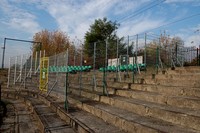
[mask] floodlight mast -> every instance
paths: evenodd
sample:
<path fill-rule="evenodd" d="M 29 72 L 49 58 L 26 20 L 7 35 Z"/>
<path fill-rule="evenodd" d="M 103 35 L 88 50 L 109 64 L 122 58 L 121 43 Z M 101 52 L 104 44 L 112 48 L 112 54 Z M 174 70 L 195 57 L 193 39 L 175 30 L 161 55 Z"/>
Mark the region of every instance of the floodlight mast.
<path fill-rule="evenodd" d="M 36 43 L 40 44 L 40 49 L 41 51 L 42 42 L 31 41 L 27 40 L 18 39 L 10 38 L 4 38 L 4 46 L 2 47 L 3 49 L 2 64 L 2 70 L 4 68 L 4 64 L 5 52 L 6 40 L 18 41 L 23 42 Z"/>

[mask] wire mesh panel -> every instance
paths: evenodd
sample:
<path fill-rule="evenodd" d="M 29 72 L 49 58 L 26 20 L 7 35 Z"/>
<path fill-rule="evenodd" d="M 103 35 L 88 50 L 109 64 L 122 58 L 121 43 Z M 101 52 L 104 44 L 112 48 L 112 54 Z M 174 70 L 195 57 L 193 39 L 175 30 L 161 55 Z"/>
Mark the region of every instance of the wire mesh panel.
<path fill-rule="evenodd" d="M 7 87 L 11 86 L 13 84 L 20 83 L 18 84 L 23 84 L 25 88 L 26 84 L 25 86 L 26 82 L 26 80 L 29 76 L 29 79 L 33 74 L 37 74 L 34 72 L 35 66 L 35 61 L 37 62 L 39 61 L 36 61 L 36 57 L 38 59 L 40 58 L 36 56 L 34 57 L 32 53 L 27 53 L 29 54 L 17 55 L 19 56 L 10 57 L 9 62 L 9 68 L 8 79 L 8 83 Z M 37 70 L 38 68 L 37 72 L 39 70 L 38 65 L 39 67 L 39 62 L 37 65 Z"/>
<path fill-rule="evenodd" d="M 65 77 L 63 76 L 67 71 L 67 52 L 66 51 L 59 54 L 52 56 L 49 57 L 49 74 L 48 89 L 49 94 L 52 91 L 56 93 L 60 93 L 64 95 L 65 81 Z"/>

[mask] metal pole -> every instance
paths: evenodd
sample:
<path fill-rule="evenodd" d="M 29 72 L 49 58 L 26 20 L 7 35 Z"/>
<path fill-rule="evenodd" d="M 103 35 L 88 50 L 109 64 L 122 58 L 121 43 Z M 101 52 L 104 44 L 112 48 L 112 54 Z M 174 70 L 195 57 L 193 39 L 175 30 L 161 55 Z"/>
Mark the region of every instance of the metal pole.
<path fill-rule="evenodd" d="M 200 65 L 200 44 L 199 47 L 199 57 L 198 55 L 199 59 L 199 67 Z"/>
<path fill-rule="evenodd" d="M 95 69 L 96 65 L 95 67 L 96 54 L 96 42 L 94 42 L 94 48 L 93 61 L 93 92 L 95 87 L 96 89 L 96 73 Z"/>
<path fill-rule="evenodd" d="M 16 75 L 16 68 L 17 60 L 17 56 L 15 59 L 15 65 L 14 78 L 14 83 L 15 85 Z"/>
<path fill-rule="evenodd" d="M 27 71 L 26 73 L 27 69 L 27 58 L 25 54 L 25 68 L 24 81 L 24 89 L 26 86 L 26 75 Z"/>
<path fill-rule="evenodd" d="M 129 37 L 128 35 L 127 48 L 127 56 L 126 69 L 126 76 L 129 77 L 128 74 L 128 70 L 129 58 Z"/>
<path fill-rule="evenodd" d="M 159 69 L 160 65 L 162 70 L 162 63 L 160 57 L 161 57 L 160 52 L 161 54 L 161 38 L 159 38 L 159 42 L 158 51 L 158 67 Z M 162 37 L 162 34 L 161 35 Z"/>
<path fill-rule="evenodd" d="M 132 65 L 133 65 L 133 68 L 132 68 L 132 82 L 135 83 L 134 81 L 135 81 L 135 75 L 134 74 L 136 74 L 134 73 L 134 54 L 133 54 Z M 134 51 L 134 42 L 133 42 L 133 50 L 132 51 Z M 134 52 L 133 52 L 134 53 Z"/>
<path fill-rule="evenodd" d="M 197 67 L 198 65 L 198 59 L 199 61 L 198 55 L 198 51 L 199 51 L 197 47 Z"/>
<path fill-rule="evenodd" d="M 5 52 L 6 39 L 5 37 L 4 39 L 4 43 L 3 50 L 2 63 L 2 70 L 4 68 L 4 64 Z"/>
<path fill-rule="evenodd" d="M 159 54 L 159 47 L 157 47 L 156 54 L 156 73 L 158 74 L 159 61 L 159 56 L 158 58 Z"/>
<path fill-rule="evenodd" d="M 116 81 L 118 81 L 118 77 L 119 67 L 119 63 L 118 56 L 119 58 L 118 52 L 118 48 L 119 40 L 117 38 L 116 46 L 117 44 L 116 48 L 117 46 L 117 58 L 116 71 Z"/>
<path fill-rule="evenodd" d="M 1 85 L 2 84 L 0 80 L 0 102 L 1 102 Z M 1 109 L 2 112 L 2 109 Z M 2 106 L 2 105 L 1 105 Z M 2 107 L 1 107 L 2 108 Z"/>
<path fill-rule="evenodd" d="M 83 56 L 83 45 L 81 44 L 82 47 L 81 52 L 81 53 L 80 65 L 81 65 L 80 77 L 79 84 L 80 82 L 79 95 L 81 95 L 82 83 L 82 64 L 83 58 L 82 60 Z"/>
<path fill-rule="evenodd" d="M 42 68 L 44 68 L 44 62 L 43 60 Z M 45 49 L 44 52 L 43 57 L 45 57 Z"/>
<path fill-rule="evenodd" d="M 74 67 L 76 64 L 76 49 L 74 47 Z"/>
<path fill-rule="evenodd" d="M 105 63 L 105 67 L 107 67 L 107 62 L 108 56 L 107 58 L 108 54 L 107 56 L 108 52 L 108 49 L 107 51 L 108 47 L 108 40 L 106 38 L 106 54 Z"/>
<path fill-rule="evenodd" d="M 9 87 L 10 79 L 10 73 L 11 65 L 10 67 L 11 63 L 11 56 L 9 59 L 9 64 L 8 75 L 7 88 Z"/>
<path fill-rule="evenodd" d="M 20 79 L 19 79 L 21 83 L 22 72 L 23 70 L 23 55 L 21 55 L 21 59 L 20 70 Z"/>
<path fill-rule="evenodd" d="M 36 74 L 37 66 L 37 51 L 36 51 L 35 64 L 35 72 Z"/>
<path fill-rule="evenodd" d="M 30 73 L 30 78 L 32 75 L 32 70 L 33 58 L 33 53 L 31 53 L 31 60 Z"/>
<path fill-rule="evenodd" d="M 147 34 L 145 32 L 145 44 L 144 57 L 144 63 L 146 66 L 146 49 L 147 45 L 146 47 Z M 146 67 L 145 70 L 146 72 Z"/>
<path fill-rule="evenodd" d="M 105 64 L 103 76 L 103 95 L 105 95 L 105 91 L 107 86 L 106 81 L 107 78 L 106 77 L 107 63 L 107 50 L 108 44 L 108 40 L 106 38 L 106 51 L 105 60 Z"/>
<path fill-rule="evenodd" d="M 136 66 L 136 70 L 139 71 L 138 66 L 137 62 L 138 64 L 137 58 L 138 46 L 138 35 L 137 33 L 136 40 L 136 46 L 135 57 L 136 55 L 135 60 Z"/>
<path fill-rule="evenodd" d="M 68 92 L 68 70 L 66 73 L 66 84 L 65 97 L 65 103 L 64 107 L 65 105 L 65 111 L 66 109 L 68 113 L 68 100 L 67 96 Z M 67 49 L 66 62 L 66 67 L 68 67 L 68 49 Z"/>

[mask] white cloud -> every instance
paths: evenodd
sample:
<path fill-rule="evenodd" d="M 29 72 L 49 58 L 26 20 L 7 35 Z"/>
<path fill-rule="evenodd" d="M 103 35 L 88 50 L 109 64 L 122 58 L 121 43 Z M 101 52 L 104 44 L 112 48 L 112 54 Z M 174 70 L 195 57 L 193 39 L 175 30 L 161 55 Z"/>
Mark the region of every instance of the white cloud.
<path fill-rule="evenodd" d="M 142 33 L 155 28 L 163 24 L 163 20 L 159 19 L 160 20 L 155 20 L 151 19 L 148 17 L 142 17 L 136 20 L 131 22 L 132 21 L 123 24 L 119 29 L 119 33 L 118 31 L 119 36 L 122 36 L 133 35 Z"/>
<path fill-rule="evenodd" d="M 116 16 L 114 15 L 122 14 L 126 12 L 131 10 L 132 12 L 142 5 L 143 4 L 149 2 L 149 0 L 143 0 L 139 2 L 135 2 L 131 0 L 126 0 L 122 2 L 121 1 L 121 0 L 92 0 L 88 0 L 84 2 L 81 1 L 80 3 L 74 1 L 68 0 L 63 0 L 55 2 L 56 1 L 47 1 L 43 0 L 41 3 L 39 8 L 41 8 L 46 11 L 55 19 L 58 24 L 59 28 L 60 29 L 68 33 L 73 39 L 76 35 L 79 39 L 83 39 L 84 37 L 85 32 L 88 31 L 89 27 L 94 21 L 94 20 L 98 18 L 109 17 L 109 15 Z M 124 8 L 119 8 L 122 7 Z"/>
<path fill-rule="evenodd" d="M 47 11 L 57 22 L 59 26 L 59 30 L 60 29 L 74 36 L 78 36 L 82 39 L 87 29 L 88 31 L 89 26 L 96 18 L 100 18 L 104 17 L 110 6 L 110 4 L 104 4 L 110 2 L 106 0 L 96 1 L 91 0 L 89 1 L 84 3 L 80 3 L 83 5 L 79 6 L 78 3 L 72 3 L 69 1 L 59 1 L 55 3 L 56 2 L 49 2 L 43 1 L 42 4 L 43 9 Z"/>
<path fill-rule="evenodd" d="M 40 29 L 39 23 L 36 20 L 36 16 L 35 16 L 29 12 L 16 6 L 15 3 L 11 3 L 10 1 L 2 0 L 0 3 L 0 8 L 3 12 L 6 17 L 3 19 L 1 19 L 1 23 L 6 25 L 14 29 L 21 31 L 25 31 L 25 32 L 33 34 L 34 33 Z"/>
<path fill-rule="evenodd" d="M 200 36 L 200 35 L 192 35 L 188 37 L 185 42 L 185 46 L 194 46 L 199 47 L 200 45 L 200 38 L 199 40 Z"/>

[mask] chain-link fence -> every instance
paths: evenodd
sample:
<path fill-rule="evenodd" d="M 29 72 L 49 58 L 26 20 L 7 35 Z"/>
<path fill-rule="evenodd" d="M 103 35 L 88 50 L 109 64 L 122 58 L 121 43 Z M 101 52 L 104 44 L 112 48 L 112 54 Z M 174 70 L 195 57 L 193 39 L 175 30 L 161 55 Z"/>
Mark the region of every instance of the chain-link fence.
<path fill-rule="evenodd" d="M 80 48 L 70 49 L 64 52 L 49 57 L 48 78 L 48 83 L 44 86 L 48 86 L 48 95 L 51 93 L 60 94 L 65 97 L 66 91 L 66 87 L 70 93 L 70 88 L 75 88 L 80 96 L 83 89 L 100 92 L 105 95 L 108 95 L 108 88 L 112 86 L 113 82 L 121 82 L 138 83 L 137 79 L 141 78 L 141 75 L 145 76 L 148 74 L 156 74 L 161 71 L 166 70 L 174 67 L 187 65 L 187 63 L 191 64 L 198 65 L 199 59 L 199 49 L 193 48 L 185 48 L 182 42 L 178 42 L 166 37 L 159 36 L 148 33 L 149 34 L 138 35 L 125 38 L 121 40 L 113 41 L 106 40 L 101 42 L 95 42 L 91 44 L 93 46 L 89 53 L 91 53 L 89 57 L 84 53 L 87 53 L 82 46 Z M 25 86 L 27 77 L 31 77 L 33 73 L 34 74 L 39 73 L 40 65 L 40 58 L 45 56 L 45 51 L 40 52 L 36 52 L 33 54 L 29 54 L 13 57 L 10 58 L 9 72 L 8 81 L 8 86 L 18 83 L 20 83 Z"/>
<path fill-rule="evenodd" d="M 9 59 L 9 65 L 8 76 L 8 80 L 7 87 L 11 87 L 16 84 L 20 84 L 20 86 L 26 86 L 26 80 L 28 77 L 31 78 L 33 74 L 39 73 L 39 64 L 41 56 L 46 52 L 42 51 L 38 52 L 37 51 L 35 55 L 31 54 L 33 53 L 29 54 L 25 54 L 17 56 L 11 57 Z"/>

